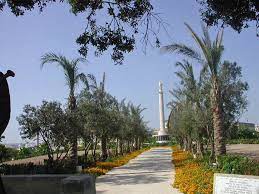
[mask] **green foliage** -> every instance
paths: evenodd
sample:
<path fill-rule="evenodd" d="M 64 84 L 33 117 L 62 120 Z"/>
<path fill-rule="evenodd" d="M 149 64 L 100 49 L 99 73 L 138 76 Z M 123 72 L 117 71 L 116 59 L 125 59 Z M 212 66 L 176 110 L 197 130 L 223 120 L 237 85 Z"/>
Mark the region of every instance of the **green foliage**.
<path fill-rule="evenodd" d="M 151 37 L 155 39 L 156 44 L 160 44 L 157 35 L 157 31 L 160 29 L 155 29 L 153 24 L 154 22 L 161 26 L 162 22 L 158 14 L 153 13 L 153 6 L 149 0 L 111 0 L 107 1 L 103 0 L 93 1 L 71 0 L 65 1 L 59 0 L 63 3 L 68 3 L 71 12 L 79 17 L 82 16 L 85 20 L 85 29 L 77 39 L 76 41 L 80 46 L 79 53 L 86 57 L 90 49 L 95 47 L 95 55 L 99 55 L 108 50 L 112 50 L 111 57 L 117 64 L 121 64 L 124 58 L 124 53 L 131 52 L 134 48 L 136 43 L 135 41 L 137 33 L 143 35 L 143 41 L 146 45 Z M 0 10 L 1 12 L 6 4 L 9 7 L 14 15 L 19 16 L 24 15 L 26 11 L 32 10 L 37 6 L 41 12 L 49 4 L 58 1 L 54 0 L 28 0 L 24 1 L 8 0 L 0 0 Z"/>
<path fill-rule="evenodd" d="M 60 163 L 52 165 L 51 168 L 48 164 L 44 164 L 42 165 L 38 164 L 36 165 L 32 163 L 27 163 L 29 164 L 20 164 L 14 165 L 2 164 L 0 167 L 0 173 L 7 175 L 15 175 L 34 174 L 70 174 L 75 173 L 73 166 L 70 164 L 69 163 L 61 164 Z"/>
<path fill-rule="evenodd" d="M 169 131 L 176 139 L 183 148 L 202 154 L 204 144 L 211 145 L 218 144 L 215 146 L 217 155 L 225 153 L 225 143 L 224 138 L 231 135 L 236 121 L 247 107 L 246 93 L 248 89 L 248 84 L 242 80 L 242 68 L 235 63 L 227 61 L 221 61 L 221 57 L 224 49 L 222 44 L 223 32 L 219 31 L 214 41 L 210 39 L 208 28 L 202 25 L 203 36 L 199 37 L 187 23 L 186 25 L 192 36 L 199 50 L 195 50 L 191 47 L 183 44 L 174 43 L 163 48 L 166 52 L 171 52 L 180 54 L 185 57 L 182 62 L 177 62 L 176 65 L 179 69 L 176 74 L 179 79 L 180 85 L 171 92 L 173 98 L 169 105 L 171 112 L 169 118 Z M 202 65 L 201 71 L 195 74 L 192 64 L 187 59 L 194 59 L 197 63 Z M 214 149 L 212 149 L 212 158 L 214 155 Z M 213 138 L 216 133 L 217 137 Z"/>
<path fill-rule="evenodd" d="M 2 162 L 18 158 L 19 151 L 13 148 L 9 148 L 4 145 L 0 144 L 0 162 Z"/>
<path fill-rule="evenodd" d="M 57 154 L 59 160 L 62 152 L 67 153 L 70 149 L 70 145 L 71 139 L 70 139 L 72 131 L 71 130 L 70 114 L 62 110 L 60 103 L 54 102 L 49 102 L 43 101 L 42 105 L 34 107 L 35 106 L 27 105 L 24 108 L 24 113 L 17 117 L 17 120 L 20 126 L 21 134 L 22 138 L 34 139 L 38 133 L 44 144 L 44 145 L 36 149 L 39 152 L 47 153 L 49 160 L 53 161 L 54 157 L 54 154 Z M 29 156 L 33 156 L 32 148 L 21 148 L 20 153 L 21 157 Z"/>
<path fill-rule="evenodd" d="M 33 148 L 27 147 L 29 148 L 25 147 L 21 147 L 18 152 L 17 156 L 15 157 L 18 159 L 22 159 L 32 157 L 33 153 Z"/>
<path fill-rule="evenodd" d="M 258 176 L 259 174 L 259 163 L 250 159 L 249 159 L 246 157 L 242 156 L 226 155 L 227 156 L 223 156 L 219 157 L 218 162 L 218 170 L 223 173 L 235 174 L 252 175 Z"/>
<path fill-rule="evenodd" d="M 202 6 L 201 13 L 203 20 L 209 25 L 215 25 L 222 24 L 222 26 L 230 26 L 235 30 L 239 32 L 244 28 L 250 27 L 249 26 L 250 22 L 255 24 L 259 19 L 259 8 L 258 1 L 256 0 L 233 0 L 229 1 L 219 0 L 197 0 L 201 5 Z M 255 26 L 258 28 L 258 25 Z"/>
<path fill-rule="evenodd" d="M 228 139 L 231 140 L 245 139 L 249 140 L 249 139 L 253 140 L 254 139 L 258 139 L 259 137 L 259 132 L 255 131 L 255 128 L 253 127 L 246 126 L 241 124 L 237 124 L 230 128 L 230 130 L 228 132 Z"/>
<path fill-rule="evenodd" d="M 231 139 L 227 140 L 227 143 L 230 144 L 259 144 L 259 139 L 257 138 L 255 139 Z"/>

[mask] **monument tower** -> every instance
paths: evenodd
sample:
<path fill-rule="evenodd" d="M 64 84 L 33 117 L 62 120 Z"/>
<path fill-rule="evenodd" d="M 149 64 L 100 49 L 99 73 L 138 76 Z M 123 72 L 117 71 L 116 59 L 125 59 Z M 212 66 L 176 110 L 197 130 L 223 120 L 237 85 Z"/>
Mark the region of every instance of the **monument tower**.
<path fill-rule="evenodd" d="M 163 85 L 161 81 L 159 81 L 159 113 L 160 127 L 158 131 L 158 133 L 159 134 L 155 135 L 157 143 L 167 143 L 169 139 L 169 135 L 168 135 L 165 125 L 164 112 L 164 108 L 163 91 Z"/>

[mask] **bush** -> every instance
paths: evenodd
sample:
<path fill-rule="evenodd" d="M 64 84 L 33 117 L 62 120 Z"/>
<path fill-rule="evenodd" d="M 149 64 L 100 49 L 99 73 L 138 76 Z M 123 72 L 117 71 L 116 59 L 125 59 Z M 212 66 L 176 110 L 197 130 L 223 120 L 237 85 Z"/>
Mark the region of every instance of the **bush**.
<path fill-rule="evenodd" d="M 10 165 L 6 164 L 2 164 L 0 167 L 0 172 L 1 174 L 10 175 L 29 174 L 68 174 L 75 173 L 75 169 L 74 168 L 70 163 L 71 162 L 67 162 L 64 164 L 54 164 L 51 166 L 50 166 L 46 164 L 38 164 L 36 165 L 32 163 L 22 164 Z"/>
<path fill-rule="evenodd" d="M 223 173 L 233 174 L 252 175 L 259 176 L 259 163 L 248 158 L 243 156 L 227 155 L 219 157 L 219 163 L 218 170 Z"/>
<path fill-rule="evenodd" d="M 230 139 L 232 140 L 228 140 L 227 143 L 230 144 L 259 144 L 259 139 Z"/>

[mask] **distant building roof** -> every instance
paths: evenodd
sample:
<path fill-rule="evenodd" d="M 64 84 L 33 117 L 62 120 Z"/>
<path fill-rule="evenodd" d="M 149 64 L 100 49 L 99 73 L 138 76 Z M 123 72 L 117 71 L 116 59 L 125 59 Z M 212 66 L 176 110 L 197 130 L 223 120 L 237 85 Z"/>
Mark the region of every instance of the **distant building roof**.
<path fill-rule="evenodd" d="M 244 122 L 238 122 L 237 125 L 240 126 L 244 126 L 255 127 L 255 124 L 254 123 Z"/>

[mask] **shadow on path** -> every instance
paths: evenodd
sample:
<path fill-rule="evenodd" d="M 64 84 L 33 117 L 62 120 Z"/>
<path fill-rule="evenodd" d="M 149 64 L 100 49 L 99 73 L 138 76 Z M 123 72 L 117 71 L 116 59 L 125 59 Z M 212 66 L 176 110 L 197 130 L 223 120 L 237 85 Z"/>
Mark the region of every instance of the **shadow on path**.
<path fill-rule="evenodd" d="M 109 172 L 105 175 L 97 178 L 96 183 L 97 194 L 131 194 L 136 193 L 149 194 L 153 193 L 166 194 L 173 193 L 171 184 L 172 172 L 172 167 L 171 156 L 172 152 L 170 148 L 155 148 L 140 155 L 131 161 L 127 164 L 123 166 L 115 168 Z"/>

